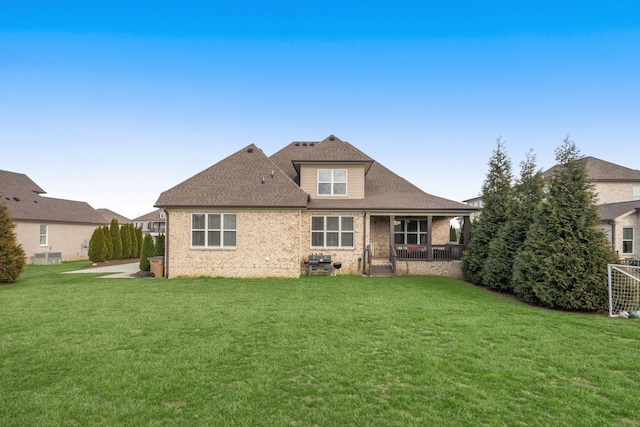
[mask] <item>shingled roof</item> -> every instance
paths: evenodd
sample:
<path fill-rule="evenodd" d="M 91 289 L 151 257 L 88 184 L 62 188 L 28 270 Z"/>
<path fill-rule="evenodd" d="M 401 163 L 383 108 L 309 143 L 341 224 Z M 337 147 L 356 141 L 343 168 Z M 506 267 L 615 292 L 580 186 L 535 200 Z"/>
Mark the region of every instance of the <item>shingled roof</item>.
<path fill-rule="evenodd" d="M 255 145 L 251 144 L 221 161 L 161 194 L 155 205 L 159 207 L 306 207 L 308 195 L 303 191 L 270 159 Z"/>
<path fill-rule="evenodd" d="M 640 211 L 640 200 L 633 201 L 616 203 L 605 204 L 598 206 L 598 211 L 601 221 L 612 221 L 618 218 L 623 215 L 631 213 L 635 211 Z"/>
<path fill-rule="evenodd" d="M 587 171 L 589 181 L 596 182 L 605 182 L 636 181 L 640 182 L 640 170 L 632 169 L 593 157 L 589 156 L 576 160 L 576 161 L 584 164 Z M 562 168 L 562 165 L 558 164 L 543 173 L 544 178 L 552 176 Z"/>
<path fill-rule="evenodd" d="M 46 192 L 24 174 L 0 170 L 0 202 L 6 204 L 9 213 L 14 220 L 23 220 L 93 224 L 107 224 L 105 220 L 98 212 L 85 202 L 45 197 L 40 195 Z"/>

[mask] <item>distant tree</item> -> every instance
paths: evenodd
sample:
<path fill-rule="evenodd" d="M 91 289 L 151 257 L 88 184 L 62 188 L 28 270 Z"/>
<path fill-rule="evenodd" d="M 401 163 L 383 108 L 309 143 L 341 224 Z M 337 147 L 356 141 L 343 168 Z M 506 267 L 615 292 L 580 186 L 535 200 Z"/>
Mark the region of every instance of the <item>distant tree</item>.
<path fill-rule="evenodd" d="M 165 235 L 163 234 L 159 234 L 156 239 L 156 241 L 154 247 L 154 256 L 164 256 L 165 254 Z"/>
<path fill-rule="evenodd" d="M 110 231 L 109 226 L 105 225 L 106 226 L 102 227 L 104 233 L 106 249 L 105 259 L 108 260 L 112 260 L 113 258 L 113 243 Z"/>
<path fill-rule="evenodd" d="M 522 250 L 516 257 L 513 277 L 514 293 L 526 302 L 556 309 L 597 311 L 606 308 L 608 303 L 607 280 L 607 264 L 617 262 L 617 257 L 611 249 L 604 233 L 599 227 L 599 219 L 595 203 L 596 197 L 592 184 L 588 181 L 586 168 L 582 162 L 577 162 L 579 154 L 574 142 L 567 137 L 556 151 L 556 160 L 562 167 L 549 181 L 546 196 L 535 216 Z"/>
<path fill-rule="evenodd" d="M 537 168 L 535 155 L 530 150 L 521 164 L 521 176 L 514 187 L 507 211 L 507 219 L 505 224 L 499 232 L 497 237 L 490 242 L 489 249 L 489 255 L 484 269 L 483 282 L 488 287 L 504 292 L 513 292 L 512 276 L 513 272 L 513 264 L 517 254 L 521 251 L 528 232 L 534 220 L 536 212 L 544 196 L 544 184 L 541 172 Z"/>
<path fill-rule="evenodd" d="M 101 227 L 97 227 L 94 231 L 90 240 L 88 252 L 89 259 L 94 262 L 101 262 L 105 261 L 106 257 L 107 248 L 105 240 L 105 230 Z"/>
<path fill-rule="evenodd" d="M 123 255 L 122 238 L 119 225 L 117 219 L 113 218 L 111 221 L 109 229 L 111 234 L 112 241 L 113 247 L 113 259 L 122 259 Z"/>
<path fill-rule="evenodd" d="M 138 246 L 136 257 L 140 257 L 143 245 L 143 240 L 142 227 L 136 227 L 135 229 L 135 233 Z"/>
<path fill-rule="evenodd" d="M 123 224 L 120 228 L 121 237 L 122 241 L 122 258 L 127 259 L 132 257 L 132 247 L 131 234 L 129 230 L 128 224 Z"/>
<path fill-rule="evenodd" d="M 24 269 L 26 255 L 22 247 L 18 242 L 14 231 L 15 227 L 15 223 L 11 217 L 5 204 L 0 203 L 0 283 L 12 283 L 16 281 Z"/>
<path fill-rule="evenodd" d="M 131 244 L 132 248 L 131 251 L 131 258 L 139 258 L 140 248 L 138 244 L 138 238 L 137 240 L 136 230 L 133 224 L 129 223 L 131 224 L 128 224 L 128 228 L 131 238 Z"/>
<path fill-rule="evenodd" d="M 482 284 L 485 264 L 489 254 L 489 245 L 507 221 L 506 213 L 510 198 L 512 177 L 511 162 L 506 153 L 505 146 L 502 140 L 497 138 L 497 147 L 493 152 L 489 162 L 489 171 L 482 187 L 481 196 L 483 208 L 475 223 L 468 247 L 462 258 L 462 270 L 466 279 L 477 284 Z"/>
<path fill-rule="evenodd" d="M 452 226 L 454 225 L 450 225 L 450 232 L 449 241 L 452 242 L 457 242 L 457 236 L 456 229 Z"/>
<path fill-rule="evenodd" d="M 150 264 L 149 257 L 153 256 L 154 250 L 155 249 L 153 240 L 150 234 L 146 234 L 144 238 L 140 257 L 140 261 L 139 265 L 141 271 L 150 271 Z"/>

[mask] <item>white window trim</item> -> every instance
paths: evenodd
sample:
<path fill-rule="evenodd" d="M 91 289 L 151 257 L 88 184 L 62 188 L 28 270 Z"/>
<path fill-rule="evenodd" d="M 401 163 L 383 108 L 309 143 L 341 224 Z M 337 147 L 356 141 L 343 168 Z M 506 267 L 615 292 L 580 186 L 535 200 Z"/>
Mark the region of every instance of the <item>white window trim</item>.
<path fill-rule="evenodd" d="M 39 231 L 39 245 L 40 247 L 44 247 L 48 246 L 48 225 L 46 224 L 40 224 Z M 43 244 L 41 241 L 41 240 L 44 235 L 45 239 L 45 243 Z M 41 232 L 43 225 L 45 228 L 45 232 L 44 234 Z"/>
<path fill-rule="evenodd" d="M 635 253 L 635 239 L 636 235 L 635 231 L 635 227 L 623 227 L 622 230 L 622 245 L 623 255 L 634 255 Z M 632 235 L 631 239 L 625 239 L 624 236 L 624 230 L 626 229 L 631 229 L 632 231 Z M 624 252 L 624 242 L 631 242 L 631 252 Z"/>
<path fill-rule="evenodd" d="M 348 193 L 348 173 L 347 169 L 317 169 L 317 183 L 316 192 L 318 196 L 322 197 L 337 196 L 342 197 L 346 197 Z M 334 185 L 340 183 L 345 183 L 345 194 L 338 194 L 334 193 Z M 330 182 L 325 181 L 321 182 L 320 179 L 320 173 L 323 171 L 331 171 L 331 180 Z M 329 183 L 331 190 L 330 194 L 321 194 L 319 188 L 321 183 L 325 184 Z M 344 182 L 340 181 L 336 181 L 334 177 L 336 171 L 343 171 L 345 175 L 345 178 Z"/>
<path fill-rule="evenodd" d="M 640 200 L 640 186 L 633 186 L 632 193 L 632 200 Z"/>
<path fill-rule="evenodd" d="M 310 247 L 314 249 L 351 249 L 355 248 L 355 216 L 351 215 L 312 215 L 310 223 Z M 327 240 L 326 236 L 327 232 L 326 226 L 328 217 L 338 217 L 338 230 L 328 230 L 332 233 L 338 233 L 338 246 L 327 246 Z M 313 219 L 318 217 L 324 218 L 324 230 L 313 230 Z M 313 246 L 313 234 L 323 232 L 323 246 Z M 342 233 L 351 233 L 353 236 L 352 240 L 353 244 L 349 246 L 342 245 Z M 342 218 L 348 218 L 352 218 L 353 230 L 342 230 Z"/>
<path fill-rule="evenodd" d="M 237 213 L 227 212 L 191 212 L 190 237 L 190 249 L 209 250 L 233 250 L 237 249 L 238 225 L 238 218 Z M 221 233 L 220 239 L 221 243 L 220 246 L 208 246 L 208 231 L 220 231 Z M 221 215 L 221 229 L 208 229 L 208 215 Z M 205 229 L 194 229 L 193 225 L 194 215 L 205 215 Z M 235 232 L 236 240 L 235 238 L 236 244 L 232 246 L 224 246 L 224 232 Z M 224 229 L 224 215 L 231 215 L 235 216 L 236 222 L 234 229 Z M 204 231 L 204 245 L 193 245 L 193 231 Z"/>

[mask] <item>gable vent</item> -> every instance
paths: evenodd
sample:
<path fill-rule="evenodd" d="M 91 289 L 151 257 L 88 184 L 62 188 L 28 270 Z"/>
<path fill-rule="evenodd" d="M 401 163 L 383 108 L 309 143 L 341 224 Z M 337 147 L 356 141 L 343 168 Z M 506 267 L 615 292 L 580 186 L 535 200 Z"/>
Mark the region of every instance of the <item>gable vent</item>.
<path fill-rule="evenodd" d="M 253 153 L 253 148 L 248 148 L 247 152 L 249 153 Z"/>
<path fill-rule="evenodd" d="M 330 142 L 331 141 L 335 141 L 335 137 L 333 135 L 329 137 Z"/>

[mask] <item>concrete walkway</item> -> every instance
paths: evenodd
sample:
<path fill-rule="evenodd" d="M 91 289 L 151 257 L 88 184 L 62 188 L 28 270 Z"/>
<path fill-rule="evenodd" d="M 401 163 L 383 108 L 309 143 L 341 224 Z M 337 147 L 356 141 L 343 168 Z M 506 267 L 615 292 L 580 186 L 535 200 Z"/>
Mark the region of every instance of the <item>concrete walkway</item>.
<path fill-rule="evenodd" d="M 139 263 L 131 263 L 119 264 L 111 266 L 91 268 L 84 268 L 80 270 L 65 272 L 65 274 L 86 273 L 90 273 L 94 274 L 99 273 L 104 273 L 104 275 L 99 278 L 130 278 L 131 275 L 137 273 L 139 270 L 140 272 Z"/>

